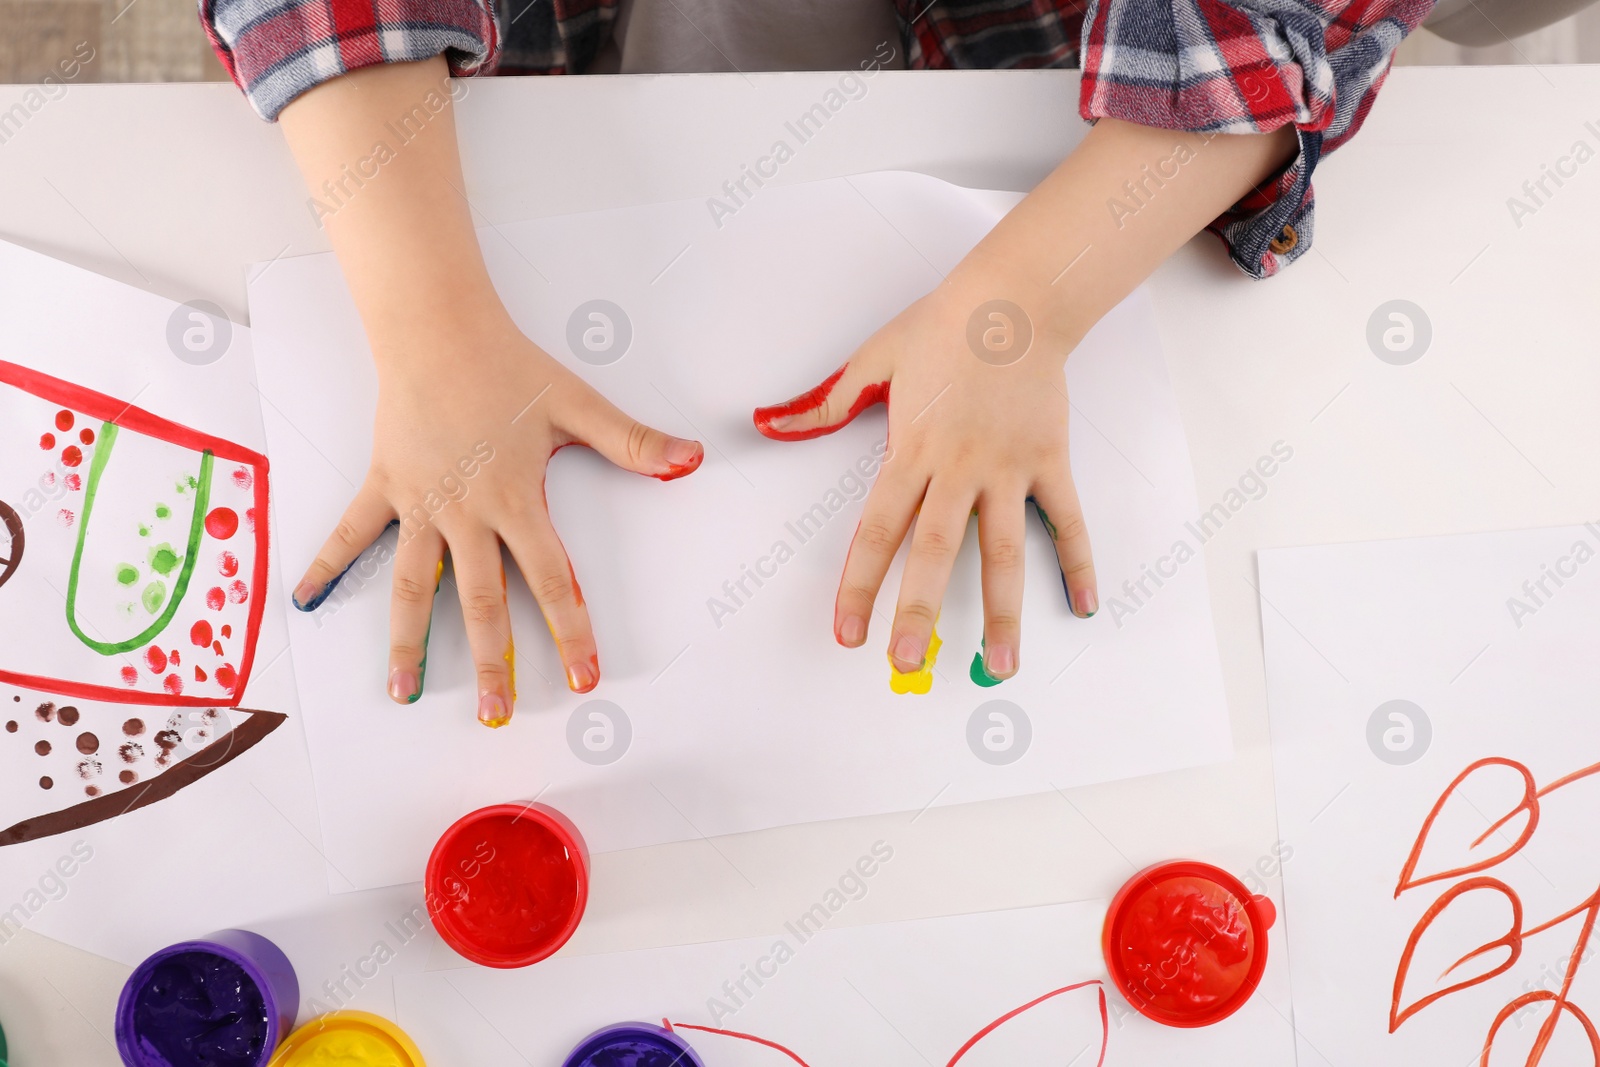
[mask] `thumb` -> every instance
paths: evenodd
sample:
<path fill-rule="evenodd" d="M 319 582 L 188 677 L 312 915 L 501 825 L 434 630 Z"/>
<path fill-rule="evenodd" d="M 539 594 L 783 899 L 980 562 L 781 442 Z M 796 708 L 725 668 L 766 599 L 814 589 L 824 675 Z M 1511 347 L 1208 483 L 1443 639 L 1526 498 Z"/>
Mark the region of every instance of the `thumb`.
<path fill-rule="evenodd" d="M 593 405 L 584 414 L 577 432 L 571 435 L 622 469 L 668 481 L 690 474 L 700 466 L 704 458 L 704 449 L 699 442 L 671 436 L 637 421 L 596 394 Z"/>
<path fill-rule="evenodd" d="M 857 358 L 842 366 L 816 387 L 784 403 L 755 409 L 753 416 L 757 430 L 768 438 L 784 441 L 805 440 L 833 432 L 849 423 L 866 408 L 880 402 L 888 403 L 890 383 L 887 374 L 874 374 L 867 361 Z"/>

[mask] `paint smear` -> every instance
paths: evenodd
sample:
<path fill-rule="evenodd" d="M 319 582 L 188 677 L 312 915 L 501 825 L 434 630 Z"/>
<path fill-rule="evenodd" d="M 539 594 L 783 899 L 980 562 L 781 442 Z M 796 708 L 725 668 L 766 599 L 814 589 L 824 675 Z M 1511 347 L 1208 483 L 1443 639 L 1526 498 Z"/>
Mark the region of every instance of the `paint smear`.
<path fill-rule="evenodd" d="M 893 692 L 899 694 L 913 693 L 921 695 L 930 692 L 933 680 L 933 671 L 942 643 L 935 627 L 932 631 L 922 668 L 915 672 L 903 673 L 897 670 L 890 659 L 891 672 L 890 685 Z"/>
<path fill-rule="evenodd" d="M 987 671 L 984 661 L 984 653 L 986 646 L 986 641 L 980 639 L 980 650 L 975 654 L 970 666 L 969 673 L 970 679 L 976 684 L 982 687 L 993 687 L 1005 680 L 994 676 Z"/>

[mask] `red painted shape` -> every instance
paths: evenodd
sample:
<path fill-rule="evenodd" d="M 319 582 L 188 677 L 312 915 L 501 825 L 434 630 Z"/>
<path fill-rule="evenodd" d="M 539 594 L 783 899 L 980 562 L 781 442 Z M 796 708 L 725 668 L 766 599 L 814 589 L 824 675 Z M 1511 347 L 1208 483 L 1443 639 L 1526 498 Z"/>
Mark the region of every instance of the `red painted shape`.
<path fill-rule="evenodd" d="M 59 411 L 55 417 L 55 424 L 58 430 L 65 432 L 71 429 L 74 424 L 74 416 L 72 411 L 64 409 Z"/>
<path fill-rule="evenodd" d="M 42 450 L 50 450 L 55 447 L 56 439 L 54 434 L 48 432 L 41 435 L 39 444 Z"/>
<path fill-rule="evenodd" d="M 218 507 L 211 510 L 206 517 L 204 523 L 206 532 L 211 536 L 220 540 L 228 539 L 237 531 L 239 523 L 238 516 L 232 509 L 225 507 Z"/>
<path fill-rule="evenodd" d="M 868 407 L 880 402 L 888 404 L 891 383 L 885 381 L 864 386 L 843 418 L 835 423 L 817 426 L 802 430 L 779 430 L 772 427 L 773 420 L 816 410 L 824 405 L 849 366 L 842 366 L 816 387 L 801 395 L 781 404 L 755 409 L 753 417 L 756 428 L 767 438 L 783 441 L 794 441 L 811 439 L 834 431 L 849 423 Z"/>
<path fill-rule="evenodd" d="M 238 570 L 238 559 L 232 552 L 224 551 L 219 555 L 217 563 L 219 572 L 223 577 L 232 577 L 236 575 Z"/>
<path fill-rule="evenodd" d="M 1096 1067 L 1103 1067 L 1109 1041 L 1109 1021 L 1106 997 L 1102 983 L 1098 980 L 1088 980 L 1057 989 L 1043 995 L 1006 1013 L 981 1029 L 968 1040 L 947 1063 L 947 1067 L 952 1067 L 986 1036 L 1013 1018 L 1054 997 L 1083 988 L 1096 987 L 1098 995 L 1098 1006 L 1102 1027 L 1102 1043 Z"/>
<path fill-rule="evenodd" d="M 252 510 L 266 514 L 269 498 L 268 460 L 264 455 L 227 440 L 178 424 L 118 399 L 20 365 L 0 360 L 0 383 L 13 386 L 63 408 L 75 410 L 91 418 L 200 452 L 210 451 L 218 460 L 248 465 L 256 471 Z M 217 705 L 216 698 L 204 695 L 184 697 L 161 693 L 141 692 L 17 671 L 0 669 L 0 682 L 66 696 L 123 703 L 203 707 Z M 246 631 L 249 635 L 238 670 L 240 681 L 231 704 L 235 704 L 242 694 L 254 660 L 255 642 L 267 600 L 258 596 L 252 600 L 247 615 Z M 269 536 L 264 529 L 258 538 L 251 579 L 255 588 L 264 588 L 268 578 Z"/>
<path fill-rule="evenodd" d="M 86 427 L 79 432 L 79 439 L 83 445 L 90 445 L 94 443 L 95 437 L 94 431 L 90 428 Z"/>
<path fill-rule="evenodd" d="M 197 621 L 191 628 L 190 636 L 192 644 L 203 648 L 210 645 L 212 641 L 212 631 L 211 624 L 203 619 Z"/>
<path fill-rule="evenodd" d="M 81 464 L 83 456 L 80 448 L 75 445 L 68 445 L 62 450 L 61 457 L 62 464 L 69 467 L 76 467 Z"/>
<path fill-rule="evenodd" d="M 691 1030 L 744 1040 L 776 1050 L 788 1057 L 801 1067 L 808 1067 L 804 1060 L 791 1050 L 773 1041 L 745 1033 L 690 1024 L 675 1023 L 663 1018 L 663 1024 L 668 1031 L 683 1030 Z"/>
<path fill-rule="evenodd" d="M 147 650 L 145 658 L 149 668 L 154 673 L 159 674 L 165 672 L 167 665 L 167 657 L 164 651 L 158 647 L 152 645 Z"/>
<path fill-rule="evenodd" d="M 225 664 L 214 671 L 217 682 L 225 688 L 232 692 L 236 691 L 239 680 L 237 673 L 231 665 Z"/>
<path fill-rule="evenodd" d="M 213 610 L 221 610 L 226 602 L 226 596 L 223 590 L 219 587 L 212 587 L 206 594 L 206 605 Z"/>
<path fill-rule="evenodd" d="M 130 665 L 126 665 L 121 668 L 120 673 L 122 679 L 125 684 L 129 686 L 133 686 L 137 685 L 139 678 L 137 668 Z"/>
<path fill-rule="evenodd" d="M 167 675 L 163 682 L 163 687 L 167 693 L 175 696 L 181 694 L 183 689 L 183 681 L 181 677 L 174 673 Z"/>

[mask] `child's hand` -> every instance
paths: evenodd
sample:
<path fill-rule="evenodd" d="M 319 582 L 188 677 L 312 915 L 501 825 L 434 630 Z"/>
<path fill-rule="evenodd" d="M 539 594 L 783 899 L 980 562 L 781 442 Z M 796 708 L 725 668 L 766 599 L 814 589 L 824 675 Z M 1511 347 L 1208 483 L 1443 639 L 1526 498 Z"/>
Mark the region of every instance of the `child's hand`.
<path fill-rule="evenodd" d="M 888 646 L 897 671 L 920 669 L 969 515 L 976 509 L 981 550 L 986 672 L 996 679 L 1010 678 L 1019 667 L 1026 501 L 1035 500 L 1055 545 L 1071 608 L 1082 617 L 1095 613 L 1097 601 L 1090 546 L 1068 463 L 1068 412 L 1063 366 L 1069 344 L 1059 337 L 1034 334 L 1025 352 L 1018 352 L 1023 322 L 979 316 L 990 345 L 969 346 L 969 319 L 997 293 L 1038 307 L 1037 294 L 973 259 L 938 289 L 903 312 L 869 340 L 823 385 L 787 404 L 756 410 L 756 427 L 775 440 L 798 440 L 837 430 L 872 402 L 889 401 L 889 452 L 864 507 L 836 599 L 834 633 L 847 648 L 863 645 L 876 598 L 895 553 L 916 518 Z"/>
<path fill-rule="evenodd" d="M 409 704 L 421 693 L 432 605 L 444 553 L 449 550 L 477 675 L 479 720 L 501 726 L 513 713 L 515 661 L 500 546 L 509 548 L 545 616 L 573 692 L 589 692 L 600 680 L 595 641 L 579 585 L 545 506 L 545 471 L 552 452 L 568 444 L 587 444 L 624 469 L 667 480 L 691 473 L 704 458 L 700 444 L 667 436 L 632 419 L 521 334 L 507 318 L 489 322 L 437 322 L 434 336 L 410 335 L 402 351 L 379 352 L 380 384 L 372 463 L 361 489 L 295 591 L 294 602 L 303 610 L 314 609 L 353 560 L 393 521 L 401 523 L 393 575 L 388 692 L 395 701 Z"/>

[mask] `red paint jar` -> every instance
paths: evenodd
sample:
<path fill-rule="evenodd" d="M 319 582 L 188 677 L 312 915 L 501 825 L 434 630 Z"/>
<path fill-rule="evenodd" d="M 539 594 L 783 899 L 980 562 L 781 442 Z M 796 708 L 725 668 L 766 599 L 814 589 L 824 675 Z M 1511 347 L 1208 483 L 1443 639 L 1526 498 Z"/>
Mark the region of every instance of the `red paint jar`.
<path fill-rule="evenodd" d="M 1114 897 L 1107 914 L 1102 937 L 1103 954 L 1112 982 L 1136 1011 L 1157 1022 L 1176 1027 L 1196 1027 L 1214 1024 L 1237 1011 L 1256 990 L 1267 960 L 1267 933 L 1277 915 L 1269 898 L 1251 894 L 1239 880 L 1215 866 L 1195 861 L 1174 861 L 1145 868 L 1126 883 Z"/>
<path fill-rule="evenodd" d="M 444 941 L 468 960 L 488 967 L 513 968 L 533 964 L 555 953 L 575 933 L 587 903 L 589 876 L 588 850 L 576 826 L 556 809 L 542 803 L 514 803 L 489 806 L 469 813 L 446 830 L 431 852 L 425 875 L 426 904 L 433 924 Z"/>

